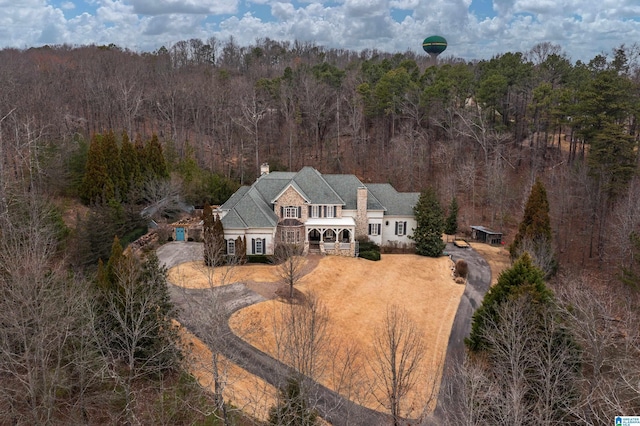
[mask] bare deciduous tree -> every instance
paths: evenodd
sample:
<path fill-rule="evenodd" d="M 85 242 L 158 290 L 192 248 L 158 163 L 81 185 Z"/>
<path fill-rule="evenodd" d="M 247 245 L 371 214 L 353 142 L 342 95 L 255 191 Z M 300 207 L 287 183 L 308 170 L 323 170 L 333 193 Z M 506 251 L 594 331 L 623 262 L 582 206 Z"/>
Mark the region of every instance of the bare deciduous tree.
<path fill-rule="evenodd" d="M 59 240 L 52 222 L 52 213 L 38 195 L 34 193 L 26 197 L 10 197 L 6 214 L 0 216 L 0 384 L 0 424 L 18 424 L 24 422 L 32 424 L 51 424 L 63 410 L 63 395 L 68 393 L 74 396 L 66 402 L 76 404 L 75 397 L 84 393 L 84 383 L 74 381 L 73 374 L 85 369 L 80 360 L 70 355 L 73 345 L 83 345 L 87 343 L 86 323 L 87 307 L 86 285 L 69 278 L 63 269 L 56 252 Z"/>
<path fill-rule="evenodd" d="M 380 404 L 390 411 L 394 426 L 399 425 L 404 414 L 403 407 L 406 397 L 416 386 L 419 379 L 419 371 L 426 349 L 422 334 L 405 310 L 395 305 L 390 305 L 387 309 L 383 322 L 375 331 L 373 337 L 374 356 L 370 359 L 370 365 L 376 379 L 377 392 L 374 394 Z"/>
<path fill-rule="evenodd" d="M 275 250 L 276 254 L 275 258 L 276 268 L 276 273 L 282 283 L 289 287 L 289 298 L 292 299 L 294 295 L 294 286 L 299 283 L 305 273 L 304 268 L 306 264 L 306 259 L 302 255 L 302 249 L 299 245 L 282 243 L 278 245 Z"/>
<path fill-rule="evenodd" d="M 545 278 L 550 276 L 557 270 L 557 258 L 552 243 L 543 237 L 536 239 L 525 237 L 520 242 L 514 254 L 514 258 L 518 258 L 525 253 L 528 253 L 534 265 L 544 272 Z"/>
<path fill-rule="evenodd" d="M 308 293 L 301 303 L 292 303 L 282 304 L 274 319 L 277 357 L 292 367 L 301 374 L 314 379 L 322 377 L 328 365 L 328 351 L 331 347 L 331 337 L 329 329 L 329 312 L 319 299 L 312 293 Z"/>
<path fill-rule="evenodd" d="M 137 400 L 135 382 L 142 378 L 167 372 L 178 365 L 179 353 L 177 349 L 176 332 L 170 321 L 176 314 L 172 304 L 167 300 L 167 294 L 164 269 L 158 267 L 157 260 L 146 260 L 144 264 L 134 255 L 130 253 L 118 261 L 114 268 L 114 290 L 103 291 L 104 304 L 98 308 L 99 312 L 95 317 L 96 341 L 107 364 L 107 373 L 124 391 L 123 415 L 129 425 L 139 423 L 136 411 Z"/>

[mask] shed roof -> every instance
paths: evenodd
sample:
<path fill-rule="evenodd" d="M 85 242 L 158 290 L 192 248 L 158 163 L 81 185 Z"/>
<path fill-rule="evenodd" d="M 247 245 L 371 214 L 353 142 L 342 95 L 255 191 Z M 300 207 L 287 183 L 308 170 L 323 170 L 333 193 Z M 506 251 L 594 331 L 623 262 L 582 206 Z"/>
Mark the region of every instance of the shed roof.
<path fill-rule="evenodd" d="M 483 232 L 487 234 L 496 235 L 502 235 L 502 232 L 496 232 L 488 229 L 483 226 L 471 226 L 471 229 L 477 230 Z"/>

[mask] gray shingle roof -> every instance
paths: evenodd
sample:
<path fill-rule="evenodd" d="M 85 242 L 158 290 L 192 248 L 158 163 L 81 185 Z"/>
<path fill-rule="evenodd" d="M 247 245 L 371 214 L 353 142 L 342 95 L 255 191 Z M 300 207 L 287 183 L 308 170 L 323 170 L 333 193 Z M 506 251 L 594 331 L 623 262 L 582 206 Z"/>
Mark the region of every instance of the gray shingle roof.
<path fill-rule="evenodd" d="M 354 175 L 339 174 L 322 175 L 315 169 L 311 167 L 305 167 L 297 173 L 289 172 L 273 172 L 262 176 L 251 186 L 243 186 L 226 201 L 220 208 L 228 212 L 222 220 L 224 228 L 233 229 L 260 228 L 276 227 L 278 218 L 273 210 L 272 202 L 290 185 L 298 191 L 310 204 L 331 205 L 342 205 L 344 209 L 353 210 L 357 209 L 357 188 L 364 186 L 368 188 L 367 210 L 385 211 L 385 215 L 412 216 L 414 206 L 418 201 L 419 193 L 401 193 L 397 191 L 389 184 L 369 184 L 365 185 Z"/>
<path fill-rule="evenodd" d="M 228 229 L 235 228 L 267 228 L 276 226 L 278 217 L 264 200 L 255 187 L 251 187 L 240 200 L 236 203 L 231 211 L 228 212 L 222 220 L 223 227 Z"/>
<path fill-rule="evenodd" d="M 420 194 L 416 192 L 410 193 L 397 192 L 390 184 L 385 183 L 383 184 L 368 184 L 366 185 L 369 190 L 386 209 L 385 215 L 402 216 L 414 216 L 413 208 L 418 201 Z"/>
<path fill-rule="evenodd" d="M 231 210 L 242 198 L 247 192 L 250 188 L 249 186 L 242 186 L 221 206 L 220 207 L 221 210 Z"/>
<path fill-rule="evenodd" d="M 323 175 L 323 177 L 326 181 L 345 202 L 344 209 L 353 210 L 357 209 L 357 189 L 360 187 L 365 186 L 355 175 L 339 174 L 332 174 L 330 175 Z M 367 205 L 367 210 L 384 210 L 384 208 L 377 198 L 368 190 Z"/>
<path fill-rule="evenodd" d="M 293 180 L 304 193 L 309 200 L 311 204 L 341 205 L 345 204 L 344 200 L 338 195 L 317 170 L 308 166 L 300 170 L 295 176 Z"/>

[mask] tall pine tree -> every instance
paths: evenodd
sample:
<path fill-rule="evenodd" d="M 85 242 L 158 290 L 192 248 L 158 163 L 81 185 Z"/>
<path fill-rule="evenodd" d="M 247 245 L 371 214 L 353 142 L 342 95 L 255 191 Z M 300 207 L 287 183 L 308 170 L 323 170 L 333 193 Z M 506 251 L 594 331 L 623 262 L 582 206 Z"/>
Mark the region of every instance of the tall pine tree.
<path fill-rule="evenodd" d="M 106 160 L 105 144 L 103 142 L 103 136 L 99 134 L 95 134 L 92 138 L 89 147 L 86 161 L 85 172 L 81 187 L 80 194 L 82 201 L 86 204 L 105 201 L 112 198 L 115 193 L 115 189 L 109 175 Z"/>
<path fill-rule="evenodd" d="M 458 228 L 458 212 L 459 208 L 458 205 L 457 200 L 454 196 L 449 207 L 449 212 L 446 220 L 445 229 L 445 233 L 449 235 L 456 235 Z"/>
<path fill-rule="evenodd" d="M 507 301 L 528 294 L 534 303 L 549 303 L 553 296 L 544 283 L 544 273 L 533 265 L 531 258 L 527 253 L 517 260 L 511 268 L 505 270 L 501 273 L 495 286 L 491 287 L 485 296 L 481 305 L 473 315 L 471 334 L 465 341 L 469 349 L 476 351 L 487 349 L 488 344 L 485 335 L 488 325 L 498 321 L 498 308 Z"/>
<path fill-rule="evenodd" d="M 139 158 L 134 145 L 125 130 L 122 136 L 121 151 L 120 155 L 122 166 L 125 196 L 128 200 L 131 191 L 139 187 L 142 178 L 141 174 Z"/>
<path fill-rule="evenodd" d="M 547 275 L 553 273 L 557 267 L 552 241 L 552 232 L 549 213 L 549 203 L 547 197 L 546 190 L 543 184 L 540 180 L 536 180 L 532 188 L 525 207 L 524 214 L 517 233 L 509 249 L 512 258 L 514 259 L 520 256 L 525 250 L 533 259 L 535 264 L 544 271 Z"/>
<path fill-rule="evenodd" d="M 414 208 L 414 212 L 418 228 L 414 229 L 412 238 L 416 243 L 416 253 L 423 256 L 437 257 L 441 255 L 446 244 L 442 241 L 442 235 L 444 231 L 444 219 L 443 212 L 435 192 L 432 187 L 421 193 L 417 204 Z"/>
<path fill-rule="evenodd" d="M 145 160 L 148 168 L 149 177 L 153 179 L 159 179 L 168 178 L 169 176 L 168 168 L 163 153 L 162 145 L 160 143 L 156 134 L 154 134 L 150 140 L 144 145 Z"/>

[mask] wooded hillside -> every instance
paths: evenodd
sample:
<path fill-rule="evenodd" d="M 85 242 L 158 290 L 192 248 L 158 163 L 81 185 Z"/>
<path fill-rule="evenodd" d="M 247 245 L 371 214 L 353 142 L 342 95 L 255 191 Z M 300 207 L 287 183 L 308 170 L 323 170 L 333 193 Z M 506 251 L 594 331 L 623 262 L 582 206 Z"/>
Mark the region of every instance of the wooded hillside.
<path fill-rule="evenodd" d="M 640 46 L 622 46 L 585 62 L 572 63 L 559 46 L 542 42 L 527 52 L 513 52 L 471 63 L 444 57 L 436 67 L 412 53 L 355 52 L 327 49 L 311 44 L 260 40 L 248 48 L 212 39 L 205 42 L 193 39 L 150 53 L 133 52 L 114 46 L 53 46 L 0 52 L 0 251 L 1 327 L 0 370 L 3 380 L 0 423 L 83 423 L 184 423 L 210 418 L 206 410 L 188 419 L 186 399 L 207 407 L 207 402 L 179 367 L 180 355 L 174 352 L 175 335 L 165 336 L 173 309 L 166 293 L 165 272 L 153 258 L 124 258 L 119 241 L 129 242 L 147 230 L 139 214 L 144 207 L 169 216 L 181 199 L 197 205 L 222 203 L 241 184 L 253 183 L 264 161 L 274 170 L 298 170 L 307 164 L 325 173 L 354 173 L 364 182 L 390 182 L 400 191 L 420 191 L 432 188 L 441 205 L 460 208 L 454 228 L 466 233 L 471 225 L 482 225 L 504 233 L 507 243 L 513 241 L 527 205 L 531 223 L 544 223 L 534 232 L 521 225 L 521 236 L 544 234 L 544 245 L 560 275 L 558 288 L 576 340 L 582 349 L 582 373 L 561 417 L 593 423 L 637 406 L 637 288 L 640 278 L 640 183 L 639 178 Z M 139 308 L 148 333 L 124 349 L 112 327 L 131 306 Z M 148 352 L 154 352 L 157 343 L 171 359 L 149 368 Z M 610 333 L 601 345 L 587 334 L 601 335 L 602 329 Z M 150 302 L 141 285 L 159 289 Z M 614 404 L 606 398 L 610 389 L 620 390 Z M 554 407 L 536 411 L 541 416 L 558 413 Z M 584 271 L 607 277 L 599 282 Z M 621 313 L 620 299 L 630 308 Z M 105 393 L 113 394 L 101 408 Z M 548 318 L 536 311 L 530 317 Z"/>
<path fill-rule="evenodd" d="M 559 46 L 543 42 L 528 52 L 516 52 L 473 63 L 446 58 L 436 67 L 426 67 L 428 58 L 371 51 L 355 52 L 327 49 L 311 44 L 261 40 L 249 48 L 213 39 L 204 42 L 193 39 L 150 53 L 137 53 L 113 46 L 62 46 L 0 51 L 0 111 L 2 192 L 15 180 L 45 189 L 48 194 L 68 193 L 86 155 L 88 142 L 95 133 L 126 132 L 132 140 L 157 135 L 173 171 L 186 162 L 243 184 L 254 181 L 261 162 L 269 162 L 272 169 L 296 170 L 307 164 L 326 172 L 354 173 L 365 181 L 389 181 L 399 189 L 417 191 L 433 185 L 446 206 L 455 195 L 461 203 L 461 230 L 480 223 L 508 234 L 518 226 L 525 198 L 536 177 L 543 179 L 549 191 L 554 236 L 561 260 L 580 266 L 591 259 L 622 264 L 630 260 L 629 232 L 638 226 L 636 185 L 630 184 L 636 176 L 640 87 L 638 46 L 621 47 L 585 63 L 572 63 Z"/>

